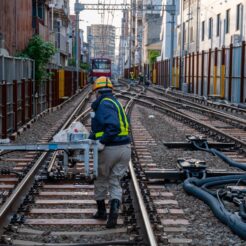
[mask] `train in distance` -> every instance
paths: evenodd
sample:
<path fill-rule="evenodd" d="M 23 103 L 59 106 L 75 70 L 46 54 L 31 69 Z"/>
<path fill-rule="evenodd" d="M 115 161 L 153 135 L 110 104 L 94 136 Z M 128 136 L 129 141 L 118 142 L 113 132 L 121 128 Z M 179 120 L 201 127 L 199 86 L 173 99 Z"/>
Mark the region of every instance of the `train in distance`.
<path fill-rule="evenodd" d="M 91 68 L 89 76 L 90 76 L 90 82 L 93 83 L 97 78 L 101 76 L 105 76 L 109 78 L 111 78 L 112 74 L 112 63 L 110 59 L 106 58 L 92 58 L 91 61 Z"/>

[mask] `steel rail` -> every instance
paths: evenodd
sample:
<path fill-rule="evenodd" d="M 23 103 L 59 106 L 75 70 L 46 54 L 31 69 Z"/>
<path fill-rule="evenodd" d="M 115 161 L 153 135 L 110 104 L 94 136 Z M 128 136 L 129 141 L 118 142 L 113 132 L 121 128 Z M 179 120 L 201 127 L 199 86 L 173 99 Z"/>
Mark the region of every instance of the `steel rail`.
<path fill-rule="evenodd" d="M 216 117 L 221 120 L 221 116 L 222 117 L 223 117 L 222 119 L 225 119 L 239 123 L 245 126 L 246 128 L 246 120 L 239 118 L 235 116 L 230 115 L 223 112 L 219 112 L 219 111 L 213 109 L 209 109 L 205 107 L 196 105 L 194 106 L 192 102 L 187 102 L 187 104 L 192 104 L 188 106 L 195 111 L 202 112 L 212 115 Z M 149 96 L 141 95 L 141 97 L 145 97 L 151 99 L 152 101 L 152 99 L 161 101 L 165 103 L 169 103 L 174 104 L 181 106 L 183 106 L 184 105 L 178 102 L 170 101 L 166 99 L 160 98 L 153 98 Z M 174 109 L 180 111 L 180 110 L 173 108 Z M 181 98 L 180 100 L 182 100 Z"/>
<path fill-rule="evenodd" d="M 189 115 L 172 110 L 168 109 L 164 109 L 163 107 L 156 105 L 151 104 L 154 109 L 165 110 L 170 112 L 171 113 L 177 114 L 179 116 L 186 119 L 186 120 L 191 121 L 202 126 L 214 131 L 215 132 L 224 136 L 225 137 L 230 139 L 243 146 L 244 147 L 246 147 L 246 142 L 243 141 L 239 139 L 227 134 L 220 130 L 215 128 L 215 127 L 208 125 L 197 120 L 193 117 Z M 149 104 L 144 101 L 138 100 L 140 99 L 134 99 L 140 101 L 142 103 L 147 104 Z M 155 100 L 154 98 L 153 100 Z"/>
<path fill-rule="evenodd" d="M 191 103 L 195 101 L 197 101 L 201 104 L 203 101 L 204 103 L 204 97 L 201 96 L 187 95 L 183 93 L 175 91 L 167 91 L 167 94 L 169 94 L 169 96 L 174 96 L 179 97 L 180 100 L 189 101 Z M 207 104 L 213 106 L 220 106 L 224 108 L 226 108 L 232 110 L 236 110 L 237 112 L 246 113 L 246 109 L 236 107 L 231 105 L 221 104 L 222 105 L 215 104 L 211 101 L 206 101 Z M 151 87 L 153 88 L 149 88 L 149 90 L 161 90 L 162 92 L 166 92 L 166 89 L 159 87 Z M 156 93 L 162 94 L 162 93 L 158 91 L 153 91 Z M 188 98 L 186 99 L 180 99 L 180 96 L 184 97 L 182 98 Z"/>
<path fill-rule="evenodd" d="M 142 218 L 144 223 L 145 231 L 147 235 L 148 241 L 149 239 L 149 243 L 148 245 L 152 246 L 156 246 L 158 245 L 152 228 L 151 223 L 149 219 L 148 213 L 146 208 L 145 205 L 138 182 L 134 169 L 133 165 L 132 160 L 130 160 L 129 165 L 129 169 L 132 180 L 133 185 L 137 199 L 138 204 L 140 209 Z M 125 108 L 126 113 L 128 114 L 131 110 L 133 106 L 135 98 L 138 96 L 136 94 L 136 97 L 130 99 L 126 105 Z"/>
<path fill-rule="evenodd" d="M 148 102 L 145 101 L 140 99 L 135 98 L 133 99 L 141 105 L 145 105 L 161 112 L 163 112 L 164 109 L 165 111 L 165 112 L 173 114 L 178 116 L 188 121 L 188 122 L 192 122 L 196 124 L 206 128 L 213 131 L 218 134 L 231 140 L 240 145 L 241 147 L 246 148 L 246 142 L 227 134 L 222 131 L 204 123 L 202 123 L 197 120 L 193 117 L 189 115 L 182 113 L 169 109 L 159 106 L 159 105 Z M 125 98 L 129 98 L 129 96 L 123 95 L 118 95 L 121 97 L 127 99 Z M 170 107 L 169 104 L 168 107 Z"/>
<path fill-rule="evenodd" d="M 0 231 L 2 231 L 5 225 L 9 221 L 10 217 L 8 214 L 13 212 L 18 208 L 22 201 L 23 201 L 24 197 L 23 193 L 27 192 L 27 190 L 31 182 L 33 182 L 35 175 L 38 171 L 39 167 L 46 157 L 48 153 L 49 152 L 43 152 L 41 155 L 27 174 L 13 191 L 13 193 L 7 199 L 5 203 L 1 206 L 0 211 Z M 74 117 L 74 116 L 86 101 L 88 99 L 86 98 L 82 100 L 65 123 L 63 125 L 62 129 L 64 129 L 68 124 Z"/>
<path fill-rule="evenodd" d="M 3 227 L 7 221 L 6 214 L 8 214 L 12 208 L 13 206 L 15 210 L 20 204 L 22 199 L 21 194 L 25 189 L 27 189 L 30 184 L 30 182 L 32 182 L 34 178 L 34 175 L 37 173 L 38 169 L 48 153 L 46 152 L 44 152 L 39 158 L 36 162 L 31 169 L 14 190 L 12 194 L 7 199 L 5 203 L 1 206 L 0 211 L 0 229 L 1 231 Z"/>
<path fill-rule="evenodd" d="M 165 94 L 167 95 L 164 95 L 174 100 L 178 100 L 177 99 L 181 102 L 192 105 L 192 107 L 200 109 L 202 108 L 203 110 L 208 112 L 211 113 L 218 114 L 218 116 L 224 116 L 231 120 L 233 120 L 239 123 L 244 124 L 246 125 L 246 120 L 243 119 L 236 116 L 231 115 L 227 113 L 221 112 L 215 109 L 206 107 L 202 105 L 198 105 L 198 104 L 192 101 L 185 99 L 177 98 L 177 96 Z M 154 91 L 154 92 L 150 89 L 148 89 L 154 93 L 157 93 L 162 95 L 162 93 Z M 161 100 L 165 100 L 166 99 L 158 98 Z M 234 107 L 233 109 L 238 109 Z M 246 112 L 246 110 L 242 111 L 245 112 Z M 228 107 L 228 105 L 225 106 Z M 241 110 L 240 108 L 239 110 Z M 210 111 L 212 112 L 209 112 Z"/>
<path fill-rule="evenodd" d="M 158 245 L 156 241 L 154 233 L 150 222 L 146 208 L 144 204 L 144 202 L 136 176 L 133 165 L 132 161 L 129 162 L 129 167 L 132 180 L 136 195 L 137 195 L 137 199 L 139 203 L 140 211 L 141 209 L 141 214 L 143 217 L 144 224 L 145 226 L 149 241 L 149 243 L 148 245 L 152 246 L 156 246 Z"/>

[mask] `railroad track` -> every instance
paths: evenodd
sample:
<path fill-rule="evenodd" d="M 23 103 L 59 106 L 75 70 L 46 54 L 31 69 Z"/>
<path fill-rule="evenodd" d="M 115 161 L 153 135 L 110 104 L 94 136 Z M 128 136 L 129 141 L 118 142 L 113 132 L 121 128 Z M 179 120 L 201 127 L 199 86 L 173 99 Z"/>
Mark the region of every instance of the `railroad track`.
<path fill-rule="evenodd" d="M 80 174 L 84 172 L 82 163 L 77 163 L 76 168 L 69 168 L 67 177 L 61 177 L 60 181 L 56 180 L 57 184 L 52 184 L 53 181 L 46 180 L 47 176 L 45 172 L 51 164 L 47 162 L 39 175 L 29 192 L 20 206 L 17 214 L 12 217 L 11 223 L 8 227 L 7 234 L 17 225 L 18 240 L 16 235 L 12 235 L 11 239 L 5 234 L 2 239 L 7 243 L 12 243 L 15 245 L 32 245 L 36 243 L 29 239 L 40 235 L 40 226 L 46 233 L 50 227 L 58 229 L 60 227 L 67 228 L 67 236 L 75 236 L 71 231 L 71 226 L 75 227 L 78 226 L 84 228 L 84 232 L 77 232 L 77 236 L 87 237 L 83 243 L 95 243 L 95 234 L 99 234 L 107 239 L 104 244 L 98 239 L 99 245 L 136 245 L 137 242 L 142 240 L 137 234 L 137 230 L 133 223 L 135 219 L 134 210 L 132 210 L 132 204 L 127 185 L 124 185 L 126 194 L 123 198 L 123 204 L 121 214 L 121 218 L 119 218 L 119 226 L 124 225 L 122 229 L 117 228 L 110 233 L 120 235 L 118 240 L 108 240 L 110 230 L 93 233 L 93 230 L 98 230 L 98 228 L 105 228 L 105 222 L 99 221 L 91 218 L 92 214 L 95 213 L 95 202 L 93 198 L 93 185 L 87 183 L 82 179 Z M 44 239 L 42 233 L 40 240 L 43 245 Z M 72 241 L 69 238 L 68 241 L 62 239 L 65 244 Z M 48 160 L 55 162 L 54 158 L 50 156 Z M 55 232 L 55 236 L 61 236 L 62 233 Z M 147 235 L 151 234 L 151 228 L 147 231 Z M 155 241 L 153 236 L 147 240 Z M 19 223 L 24 225 L 18 228 Z M 148 217 L 145 214 L 145 222 Z M 144 223 L 148 226 L 148 221 Z M 90 227 L 88 232 L 88 227 Z"/>
<path fill-rule="evenodd" d="M 221 111 L 224 112 L 230 113 L 232 115 L 237 115 L 237 116 L 245 119 L 246 109 L 241 107 L 241 108 L 236 104 L 230 104 L 224 100 L 221 100 L 217 102 L 215 101 L 209 100 L 203 96 L 200 96 L 184 93 L 180 91 L 173 90 L 163 88 L 158 86 L 154 86 L 154 87 L 149 88 L 149 90 L 160 95 L 166 94 L 166 98 L 167 97 L 173 100 L 177 100 L 183 103 L 190 105 L 198 106 L 204 108 L 213 108 Z"/>
<path fill-rule="evenodd" d="M 139 98 L 144 92 L 142 87 L 138 87 L 133 94 L 124 90 L 124 94 L 117 93 L 123 102 L 131 118 L 133 144 L 132 145 L 132 159 L 129 165 L 129 173 L 122 179 L 123 193 L 123 202 L 120 213 L 118 226 L 114 229 L 105 230 L 105 223 L 91 218 L 96 209 L 96 204 L 93 197 L 93 184 L 84 178 L 84 163 L 78 163 L 74 166 L 69 168 L 67 177 L 57 176 L 56 180 L 48 179 L 46 171 L 54 158 L 50 157 L 37 177 L 33 186 L 29 186 L 29 190 L 11 221 L 2 236 L 2 240 L 5 244 L 24 245 L 181 245 L 190 245 L 194 243 L 194 238 L 190 234 L 193 222 L 187 217 L 186 212 L 175 191 L 167 183 L 171 181 L 180 183 L 185 176 L 180 170 L 173 168 L 172 172 L 167 173 L 167 168 L 156 161 L 156 149 L 161 152 L 165 147 L 163 142 L 152 137 L 148 128 L 142 121 L 149 118 L 141 112 L 149 107 L 150 119 L 154 123 L 156 117 L 161 117 L 164 113 L 170 124 L 175 124 L 179 130 L 183 129 L 184 136 L 187 132 L 196 134 L 200 129 L 191 124 L 186 125 L 188 116 L 183 116 L 186 120 L 177 122 L 175 117 L 170 119 L 175 113 L 181 119 L 182 112 L 172 111 L 157 104 Z M 83 114 L 84 120 L 84 125 L 88 126 L 88 110 Z M 214 136 L 210 135 L 208 141 L 212 140 Z M 235 147 L 234 141 L 230 147 Z M 132 90 L 132 86 L 125 90 Z M 93 168 L 91 161 L 91 173 Z M 155 114 L 152 109 L 156 110 Z"/>
<path fill-rule="evenodd" d="M 226 156 L 241 164 L 245 164 L 245 156 L 244 154 L 245 142 L 235 136 L 224 132 L 223 129 L 217 130 L 212 126 L 205 123 L 201 123 L 199 119 L 197 120 L 192 117 L 188 116 L 182 112 L 178 112 L 177 110 L 170 106 L 171 103 L 163 105 L 164 104 L 157 102 L 158 101 L 155 96 L 151 96 L 151 103 L 148 103 L 147 104 L 145 95 L 140 95 L 144 100 L 135 99 L 139 104 L 145 107 L 150 107 L 154 110 L 166 115 L 168 119 L 175 128 L 180 125 L 183 133 L 186 132 L 186 135 L 197 134 L 202 133 L 208 137 L 208 141 L 215 141 L 213 144 L 217 145 L 217 148 L 221 148 L 221 152 L 225 152 Z M 234 168 L 229 168 L 222 160 L 222 162 L 217 159 L 216 162 L 220 165 L 215 165 L 219 169 L 209 171 L 209 175 L 218 175 L 241 174 L 245 174 L 239 171 Z M 148 170 L 144 172 L 148 178 L 161 179 L 167 179 L 182 180 L 182 177 L 177 174 L 177 176 L 172 173 L 165 170 L 160 171 L 159 175 L 157 171 L 148 171 Z M 167 143 L 169 147 L 171 144 L 173 147 L 178 148 L 189 149 L 189 144 L 185 143 L 185 135 L 182 141 L 184 142 L 179 142 Z M 135 97 L 135 93 L 129 92 L 129 96 Z M 223 147 L 221 144 L 222 142 L 230 144 Z M 214 165 L 210 167 L 214 169 Z M 149 126 L 151 129 L 152 127 L 150 124 Z M 173 118 L 170 120 L 170 116 Z M 178 119 L 179 123 L 176 123 Z M 231 125 L 229 128 L 232 129 Z M 159 106 L 162 105 L 162 107 Z"/>
<path fill-rule="evenodd" d="M 1 228 L 2 232 L 3 227 L 9 220 L 9 214 L 18 207 L 23 199 L 23 193 L 26 192 L 38 171 L 39 167 L 42 165 L 44 157 L 49 154 L 42 153 L 42 154 L 38 151 L 30 151 L 24 152 L 12 151 L 8 152 L 4 151 L 1 154 L 1 183 L 0 185 L 2 201 L 0 212 Z M 66 118 L 70 115 L 68 109 L 67 112 L 61 116 L 57 122 L 53 123 L 49 129 L 41 133 L 42 137 L 36 143 L 46 143 L 50 141 L 55 133 L 60 129 L 62 124 L 67 125 L 66 120 L 70 123 L 73 118 L 73 116 L 68 119 Z M 75 102 L 77 99 L 77 110 L 74 111 L 74 116 L 86 102 L 89 99 L 84 95 L 85 100 L 80 100 L 81 93 L 74 98 Z M 65 107 L 69 103 L 71 99 L 63 106 Z M 85 89 L 84 93 L 87 94 L 87 89 Z M 42 117 L 38 120 L 42 121 Z M 18 143 L 18 138 L 16 142 Z M 40 125 L 42 126 L 42 122 Z"/>

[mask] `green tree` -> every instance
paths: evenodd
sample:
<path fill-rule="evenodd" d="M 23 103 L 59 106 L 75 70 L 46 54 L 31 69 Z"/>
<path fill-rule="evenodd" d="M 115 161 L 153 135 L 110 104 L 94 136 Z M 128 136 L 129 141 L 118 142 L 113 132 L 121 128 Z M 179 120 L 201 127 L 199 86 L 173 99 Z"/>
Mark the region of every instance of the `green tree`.
<path fill-rule="evenodd" d="M 38 35 L 34 35 L 30 40 L 27 47 L 26 48 L 20 55 L 22 57 L 27 57 L 32 59 L 35 60 L 35 79 L 40 82 L 49 78 L 50 74 L 47 71 L 47 65 L 49 62 L 52 56 L 56 53 L 56 49 L 54 45 L 50 42 L 43 41 L 41 37 Z"/>
<path fill-rule="evenodd" d="M 149 53 L 149 62 L 151 66 L 154 62 L 155 62 L 157 57 L 160 56 L 160 51 L 156 50 L 151 50 Z"/>

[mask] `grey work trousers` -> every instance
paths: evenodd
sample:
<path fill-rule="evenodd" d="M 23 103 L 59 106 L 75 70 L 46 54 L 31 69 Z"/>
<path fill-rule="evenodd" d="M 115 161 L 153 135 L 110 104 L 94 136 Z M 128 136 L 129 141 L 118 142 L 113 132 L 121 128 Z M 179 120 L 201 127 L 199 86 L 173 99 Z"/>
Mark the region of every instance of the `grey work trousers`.
<path fill-rule="evenodd" d="M 125 145 L 113 146 L 105 146 L 103 151 L 99 152 L 98 161 L 98 178 L 94 181 L 95 189 L 95 200 L 102 200 L 106 199 L 107 194 L 109 191 L 109 200 L 116 199 L 121 201 L 122 197 L 122 189 L 120 184 L 120 180 L 123 176 L 127 170 L 128 166 L 131 156 L 131 150 L 130 144 Z"/>

